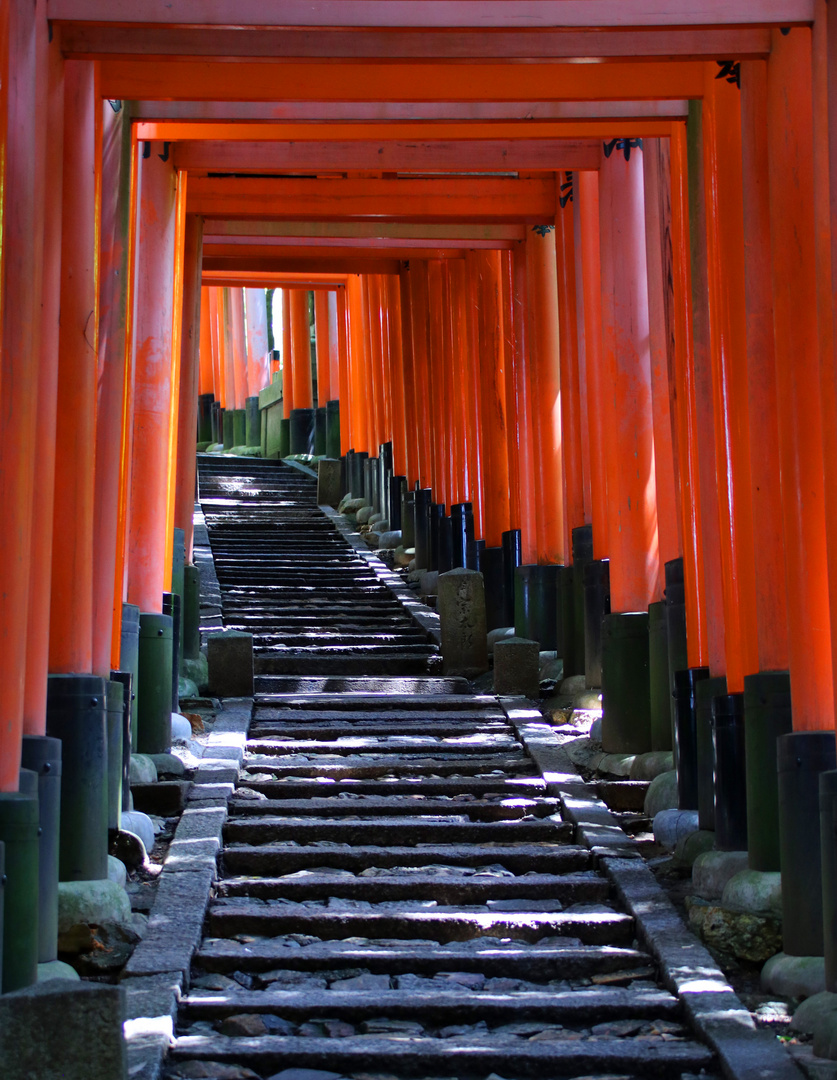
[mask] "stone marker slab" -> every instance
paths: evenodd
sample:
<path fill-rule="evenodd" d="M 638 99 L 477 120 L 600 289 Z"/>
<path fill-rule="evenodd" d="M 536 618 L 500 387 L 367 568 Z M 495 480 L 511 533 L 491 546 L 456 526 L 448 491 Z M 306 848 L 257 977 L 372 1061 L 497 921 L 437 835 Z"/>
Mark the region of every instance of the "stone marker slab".
<path fill-rule="evenodd" d="M 236 631 L 224 631 L 210 634 L 207 640 L 210 692 L 219 697 L 249 697 L 253 695 L 254 678 L 253 655 L 253 635 Z"/>
<path fill-rule="evenodd" d="M 60 1077 L 64 1080 L 123 1080 L 127 1075 L 126 1049 L 122 1029 L 125 1006 L 124 990 L 117 986 L 56 980 L 38 984 L 0 996 L 0 1061 L 4 1080 L 34 1080 L 40 1078 Z"/>
<path fill-rule="evenodd" d="M 441 627 L 441 644 L 444 674 L 474 678 L 488 670 L 487 647 L 487 632 L 483 575 L 477 571 L 459 568 L 441 574 L 438 579 L 438 610 Z"/>
<path fill-rule="evenodd" d="M 494 643 L 494 690 L 499 695 L 512 695 L 535 699 L 539 698 L 539 642 L 515 636 L 502 638 Z"/>
<path fill-rule="evenodd" d="M 317 505 L 325 505 L 336 508 L 342 499 L 341 484 L 341 460 L 325 458 L 318 461 L 317 480 Z"/>

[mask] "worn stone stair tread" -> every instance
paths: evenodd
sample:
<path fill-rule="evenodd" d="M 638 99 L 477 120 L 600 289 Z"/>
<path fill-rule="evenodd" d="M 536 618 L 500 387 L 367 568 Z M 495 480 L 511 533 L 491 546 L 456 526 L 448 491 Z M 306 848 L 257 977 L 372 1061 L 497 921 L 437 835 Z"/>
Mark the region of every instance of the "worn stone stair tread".
<path fill-rule="evenodd" d="M 447 754 L 459 753 L 484 756 L 487 750 L 505 754 L 526 754 L 521 744 L 503 732 L 473 735 L 441 736 L 398 734 L 394 732 L 378 736 L 345 734 L 332 739 L 295 739 L 288 737 L 263 737 L 255 733 L 248 741 L 248 752 L 256 754 L 305 754 L 321 752 L 330 753 L 348 751 L 354 754 L 374 754 L 394 750 L 401 754 L 422 754 L 427 756 L 429 751 L 439 750 Z"/>
<path fill-rule="evenodd" d="M 633 940 L 634 922 L 632 916 L 616 912 L 588 914 L 584 913 L 436 912 L 431 910 L 399 911 L 337 911 L 282 905 L 272 908 L 238 900 L 226 906 L 212 905 L 208 918 L 209 931 L 215 935 L 304 933 L 328 940 L 356 936 L 385 938 L 408 937 L 424 937 L 446 942 L 486 936 L 537 942 L 540 937 L 567 936 L 577 938 L 586 944 L 625 943 Z"/>
<path fill-rule="evenodd" d="M 355 815 L 359 813 L 381 815 L 416 815 L 457 813 L 478 821 L 517 820 L 528 815 L 543 817 L 559 812 L 559 802 L 550 799 L 534 800 L 523 799 L 510 805 L 497 801 L 456 802 L 395 796 L 389 798 L 362 794 L 356 799 L 341 798 L 337 796 L 330 798 L 248 800 L 236 799 L 234 793 L 229 808 L 231 816 L 251 816 L 259 814 L 296 815 L 302 813 L 334 815 Z"/>
<path fill-rule="evenodd" d="M 407 873 L 369 877 L 346 878 L 327 873 L 319 874 L 310 873 L 303 877 L 286 876 L 261 878 L 241 877 L 221 879 L 215 886 L 216 896 L 256 896 L 266 898 L 326 899 L 332 897 L 375 900 L 434 899 L 441 903 L 475 903 L 483 899 L 549 898 L 568 903 L 606 900 L 611 891 L 609 883 L 594 871 L 581 871 L 562 875 L 542 874 L 527 874 L 516 877 L 482 876 L 475 875 L 466 877 Z"/>
<path fill-rule="evenodd" d="M 355 710 L 361 708 L 368 712 L 399 710 L 424 711 L 431 708 L 435 711 L 471 709 L 472 714 L 480 714 L 482 709 L 497 710 L 497 702 L 494 697 L 485 695 L 470 698 L 459 691 L 462 680 L 433 677 L 425 681 L 411 680 L 413 687 L 397 691 L 392 683 L 381 689 L 378 680 L 352 680 L 352 685 L 338 693 L 326 690 L 304 694 L 292 691 L 256 694 L 255 701 L 256 708 L 271 707 L 306 711 L 320 709 Z M 440 685 L 437 692 L 429 687 L 443 683 L 450 686 L 449 691 Z"/>
<path fill-rule="evenodd" d="M 463 755 L 420 758 L 390 754 L 373 757 L 369 755 L 347 755 L 331 761 L 311 759 L 301 760 L 305 756 L 300 754 L 289 758 L 271 758 L 267 756 L 245 759 L 244 767 L 247 771 L 272 773 L 276 775 L 301 776 L 332 776 L 336 778 L 341 776 L 370 777 L 386 775 L 393 772 L 400 772 L 407 775 L 434 774 L 442 775 L 459 774 L 483 776 L 488 773 L 495 772 L 513 776 L 529 764 L 528 758 L 522 754 L 514 759 L 476 758 Z"/>
<path fill-rule="evenodd" d="M 309 846 L 293 845 L 228 845 L 221 856 L 227 873 L 287 873 L 322 865 L 326 862 L 335 868 L 360 869 L 376 866 L 384 868 L 410 864 L 415 865 L 446 864 L 473 867 L 501 864 L 513 873 L 524 873 L 530 869 L 549 873 L 587 869 L 592 863 L 592 855 L 586 847 L 567 844 L 548 845 L 541 844 L 485 844 L 478 847 L 471 845 L 424 844 L 416 847 L 397 845 L 377 846 L 373 845 Z"/>
<path fill-rule="evenodd" d="M 546 791 L 546 782 L 540 777 L 530 777 L 483 779 L 453 777 L 434 779 L 429 778 L 357 779 L 350 778 L 334 780 L 324 785 L 321 781 L 291 776 L 283 779 L 257 780 L 243 773 L 241 781 L 243 785 L 265 794 L 269 797 L 296 798 L 320 797 L 327 792 L 333 796 L 343 791 L 357 793 L 384 795 L 406 794 L 420 790 L 428 796 L 456 794 L 471 794 L 482 797 L 489 794 L 501 794 L 508 797 L 530 797 L 534 793 Z"/>
<path fill-rule="evenodd" d="M 549 843 L 573 840 L 574 826 L 568 822 L 555 823 L 549 820 L 480 822 L 400 820 L 392 818 L 364 820 L 301 818 L 258 821 L 250 818 L 232 818 L 227 821 L 224 830 L 225 839 L 230 842 L 254 844 L 275 842 L 284 839 L 305 843 L 322 840 L 353 844 L 380 844 L 397 843 L 414 845 L 420 843 L 500 843 L 504 841 L 529 842 L 540 840 Z"/>
<path fill-rule="evenodd" d="M 176 1037 L 172 1051 L 175 1059 L 185 1056 L 196 1059 L 275 1066 L 287 1063 L 298 1067 L 347 1069 L 382 1067 L 420 1075 L 430 1068 L 439 1068 L 449 1075 L 451 1071 L 480 1069 L 498 1071 L 512 1068 L 529 1070 L 553 1067 L 561 1071 L 608 1067 L 641 1069 L 646 1076 L 679 1075 L 683 1070 L 696 1071 L 713 1065 L 714 1055 L 709 1049 L 690 1041 L 662 1041 L 646 1042 L 635 1039 L 600 1039 L 532 1042 L 521 1040 L 498 1039 L 493 1046 L 488 1036 L 449 1039 L 360 1036 L 339 1039 L 272 1036 L 249 1038 L 198 1035 Z"/>
<path fill-rule="evenodd" d="M 452 942 L 441 947 L 436 943 L 404 942 L 397 945 L 358 945 L 339 940 L 290 948 L 276 940 L 255 941 L 247 944 L 225 939 L 205 939 L 194 959 L 202 970 L 229 973 L 239 971 L 259 973 L 277 968 L 307 972 L 316 972 L 362 967 L 372 972 L 396 975 L 463 971 L 542 982 L 554 979 L 580 979 L 623 972 L 644 971 L 655 964 L 646 953 L 629 947 L 580 945 L 563 946 L 497 942 L 487 937 L 475 940 L 475 948 Z"/>
<path fill-rule="evenodd" d="M 381 1016 L 417 1018 L 437 1017 L 449 1023 L 454 1016 L 462 1023 L 474 1018 L 502 1024 L 525 1013 L 526 1019 L 542 1019 L 554 1022 L 597 1023 L 613 1018 L 671 1019 L 680 1016 L 681 1007 L 677 998 L 665 990 L 640 988 L 575 989 L 566 991 L 551 990 L 540 992 L 527 990 L 495 992 L 440 987 L 430 992 L 397 989 L 366 991 L 338 990 L 239 990 L 217 993 L 193 990 L 180 1002 L 190 1019 L 222 1017 L 236 1012 L 281 1014 L 290 1017 L 336 1016 L 340 1018 Z"/>

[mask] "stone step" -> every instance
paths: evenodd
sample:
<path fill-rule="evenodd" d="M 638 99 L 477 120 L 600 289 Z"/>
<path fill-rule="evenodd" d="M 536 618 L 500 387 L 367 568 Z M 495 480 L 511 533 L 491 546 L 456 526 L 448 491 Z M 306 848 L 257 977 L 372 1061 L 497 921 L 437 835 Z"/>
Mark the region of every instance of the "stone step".
<path fill-rule="evenodd" d="M 345 756 L 339 761 L 297 760 L 301 755 L 276 760 L 265 756 L 260 759 L 245 758 L 244 764 L 245 772 L 270 773 L 276 776 L 327 777 L 334 779 L 373 778 L 399 772 L 415 776 L 426 774 L 442 776 L 456 774 L 481 776 L 491 773 L 502 775 L 524 774 L 529 771 L 527 757 L 522 754 L 516 758 L 448 757 L 409 758 L 387 754 L 373 759 L 368 755 Z"/>
<path fill-rule="evenodd" d="M 440 943 L 471 940 L 481 937 L 494 937 L 537 943 L 541 938 L 570 937 L 585 944 L 604 945 L 628 945 L 634 937 L 634 919 L 629 915 L 615 912 L 575 913 L 456 911 L 443 912 L 421 909 L 406 911 L 338 911 L 308 908 L 302 904 L 274 903 L 237 898 L 213 903 L 208 914 L 207 929 L 212 936 L 225 937 L 240 935 L 276 936 L 283 934 L 309 934 L 324 940 L 344 939 L 361 936 L 366 938 L 431 939 Z"/>
<path fill-rule="evenodd" d="M 380 1016 L 383 1011 L 390 1018 L 416 1019 L 442 1026 L 454 1023 L 471 1023 L 482 1020 L 494 1024 L 514 1023 L 525 1017 L 528 1021 L 543 1020 L 566 1025 L 591 1025 L 618 1018 L 678 1020 L 682 1009 L 676 998 L 664 990 L 639 988 L 631 990 L 622 987 L 546 992 L 520 991 L 467 991 L 452 981 L 447 989 L 439 978 L 437 988 L 423 992 L 394 989 L 375 991 L 274 989 L 249 991 L 241 988 L 216 994 L 194 989 L 180 1003 L 187 1020 L 220 1019 L 238 1013 L 272 1014 L 303 1021 L 319 1015 L 355 1021 Z"/>
<path fill-rule="evenodd" d="M 504 732 L 493 734 L 481 733 L 469 735 L 445 737 L 388 734 L 380 737 L 365 737 L 361 735 L 344 735 L 332 740 L 314 739 L 296 740 L 289 738 L 250 738 L 247 747 L 249 753 L 278 755 L 323 753 L 330 754 L 376 754 L 387 753 L 431 755 L 437 753 L 446 755 L 455 754 L 483 755 L 490 752 L 506 754 L 524 753 L 521 744 Z"/>
<path fill-rule="evenodd" d="M 269 798 L 297 798 L 304 799 L 320 797 L 327 793 L 334 796 L 343 791 L 355 794 L 396 796 L 420 791 L 428 797 L 468 794 L 478 797 L 497 795 L 512 799 L 530 797 L 546 790 L 546 784 L 541 777 L 521 777 L 514 779 L 479 779 L 458 777 L 433 779 L 425 777 L 409 779 L 365 780 L 348 779 L 323 782 L 296 777 L 287 777 L 281 780 L 254 780 L 245 773 L 242 779 L 245 786 L 265 794 Z"/>
<path fill-rule="evenodd" d="M 496 697 L 485 695 L 470 697 L 461 692 L 468 687 L 464 679 L 433 679 L 425 681 L 410 681 L 410 688 L 400 689 L 389 683 L 382 686 L 378 680 L 373 681 L 379 691 L 364 693 L 362 685 L 355 690 L 348 685 L 343 692 L 281 693 L 271 694 L 269 704 L 263 701 L 266 695 L 257 695 L 257 709 L 265 707 L 287 710 L 304 710 L 332 709 L 348 715 L 357 713 L 379 715 L 394 710 L 420 713 L 431 708 L 435 712 L 444 712 L 446 717 L 453 712 L 468 711 L 469 716 L 479 719 L 483 716 L 506 716 L 498 709 Z M 435 691 L 428 683 L 441 684 Z M 359 680 L 351 680 L 354 685 Z"/>
<path fill-rule="evenodd" d="M 393 1037 L 309 1038 L 272 1036 L 257 1038 L 228 1038 L 218 1035 L 183 1036 L 176 1039 L 172 1051 L 175 1060 L 185 1057 L 216 1062 L 228 1062 L 262 1069 L 307 1068 L 341 1073 L 374 1069 L 397 1070 L 399 1076 L 425 1077 L 433 1070 L 445 1076 L 494 1072 L 502 1075 L 551 1076 L 555 1074 L 575 1076 L 616 1070 L 642 1076 L 678 1077 L 684 1072 L 698 1072 L 715 1061 L 712 1052 L 691 1041 L 678 1041 L 599 1038 L 531 1042 L 499 1036 L 494 1043 L 479 1034 L 470 1037 L 437 1039 Z"/>
<path fill-rule="evenodd" d="M 458 695 L 455 703 L 448 698 L 449 708 L 461 705 L 463 692 L 467 692 L 468 684 L 466 680 L 458 677 L 423 676 L 404 679 L 394 676 L 382 682 L 379 678 L 363 676 L 327 679 L 295 679 L 289 676 L 263 676 L 256 679 L 256 693 L 257 703 L 275 703 L 281 698 L 303 694 L 311 695 L 310 708 L 322 703 L 332 695 L 337 702 L 354 702 L 349 695 L 358 695 L 357 704 L 366 708 L 374 707 L 373 698 L 381 704 L 401 705 L 401 696 L 426 695 L 414 704 L 424 707 L 431 704 L 442 708 L 446 705 L 437 699 L 443 695 Z M 367 695 L 368 700 L 361 700 L 361 695 Z M 315 693 L 319 698 L 314 700 Z"/>
<path fill-rule="evenodd" d="M 449 812 L 449 816 L 434 820 L 385 818 L 352 820 L 309 817 L 283 818 L 251 818 L 237 817 L 228 819 L 223 834 L 229 843 L 257 845 L 275 843 L 285 840 L 294 840 L 303 845 L 321 841 L 359 845 L 469 844 L 534 843 L 540 841 L 547 843 L 572 842 L 575 827 L 569 822 L 558 822 L 551 820 L 470 822 L 458 819 Z"/>
<path fill-rule="evenodd" d="M 495 735 L 508 729 L 501 721 L 469 722 L 463 720 L 451 722 L 418 721 L 411 717 L 402 719 L 396 723 L 392 720 L 378 722 L 371 720 L 313 720 L 307 723 L 300 719 L 298 713 L 292 713 L 288 720 L 280 722 L 258 720 L 252 723 L 250 731 L 254 740 L 282 736 L 292 739 L 322 738 L 331 739 L 354 735 L 368 736 L 393 734 L 398 729 L 406 735 L 413 730 L 438 737 L 475 734 Z"/>
<path fill-rule="evenodd" d="M 457 814 L 474 821 L 506 821 L 519 820 L 529 815 L 544 817 L 560 812 L 558 800 L 528 800 L 456 802 L 412 797 L 381 797 L 360 795 L 356 798 L 339 797 L 325 798 L 257 800 L 232 798 L 229 805 L 230 815 L 249 816 L 260 814 L 290 815 L 309 814 L 324 814 L 331 817 L 343 815 L 373 814 L 377 816 L 433 815 Z"/>
<path fill-rule="evenodd" d="M 630 982 L 633 977 L 646 978 L 653 963 L 648 955 L 635 948 L 614 946 L 589 946 L 567 943 L 531 944 L 482 938 L 469 942 L 452 942 L 443 946 L 431 941 L 390 942 L 377 944 L 340 941 L 301 943 L 282 938 L 242 942 L 223 939 L 204 939 L 195 961 L 201 970 L 223 973 L 240 971 L 260 973 L 280 968 L 291 971 L 326 972 L 360 968 L 392 976 L 401 974 L 432 975 L 442 972 L 478 972 L 490 977 L 502 977 L 546 983 L 552 979 L 575 980 L 608 976 L 618 982 Z"/>
<path fill-rule="evenodd" d="M 568 844 L 481 844 L 448 845 L 427 843 L 416 847 L 389 844 L 385 847 L 372 845 L 353 845 L 303 846 L 292 844 L 228 845 L 223 851 L 222 864 L 225 875 L 243 875 L 276 876 L 326 866 L 358 872 L 369 868 L 422 867 L 438 865 L 483 868 L 499 865 L 514 874 L 524 874 L 530 871 L 551 874 L 588 870 L 592 864 L 592 857 L 587 848 Z"/>
<path fill-rule="evenodd" d="M 489 900 L 515 900 L 519 899 L 556 900 L 563 904 L 604 902 L 610 895 L 610 884 L 595 872 L 587 871 L 559 875 L 530 873 L 512 877 L 492 873 L 464 875 L 461 871 L 426 873 L 388 871 L 375 868 L 371 877 L 368 869 L 359 875 L 304 871 L 301 876 L 227 878 L 216 882 L 215 891 L 218 897 L 250 896 L 263 899 L 326 900 L 332 897 L 375 902 L 428 899 L 443 904 L 481 904 Z"/>
<path fill-rule="evenodd" d="M 265 656 L 257 655 L 254 659 L 255 672 L 259 675 L 316 675 L 329 676 L 369 674 L 384 676 L 422 675 L 428 672 L 430 663 L 436 656 L 429 648 L 426 652 L 414 652 L 389 656 L 367 655 L 336 655 L 332 657 L 325 655 L 303 655 L 298 649 L 287 656 Z"/>

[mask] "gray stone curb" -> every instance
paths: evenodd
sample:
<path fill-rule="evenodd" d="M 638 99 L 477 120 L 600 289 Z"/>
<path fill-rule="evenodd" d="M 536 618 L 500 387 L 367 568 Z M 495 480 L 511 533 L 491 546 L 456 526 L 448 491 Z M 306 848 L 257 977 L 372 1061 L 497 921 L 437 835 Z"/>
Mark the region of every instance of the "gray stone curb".
<path fill-rule="evenodd" d="M 437 613 L 421 603 L 413 592 L 407 588 L 400 577 L 386 566 L 366 545 L 359 533 L 352 530 L 344 515 L 338 513 L 330 506 L 323 504 L 319 508 L 329 519 L 358 555 L 366 561 L 369 567 L 376 576 L 400 601 L 414 622 L 427 634 L 430 641 L 437 646 L 441 645 L 440 619 Z"/>
<path fill-rule="evenodd" d="M 125 967 L 121 984 L 126 990 L 126 1020 L 124 1028 L 128 1054 L 129 1080 L 158 1080 L 173 1033 L 174 1018 L 181 992 L 187 986 L 191 960 L 201 941 L 204 919 L 217 869 L 217 855 L 222 845 L 222 831 L 227 815 L 227 799 L 233 790 L 243 756 L 252 710 L 252 699 L 224 699 L 193 783 L 188 804 L 179 822 L 162 870 L 146 933 Z"/>
<path fill-rule="evenodd" d="M 612 882 L 621 902 L 635 919 L 638 939 L 658 962 L 664 986 L 679 998 L 695 1030 L 716 1052 L 724 1072 L 731 1080 L 800 1080 L 802 1074 L 788 1052 L 769 1031 L 757 1029 L 748 1012 L 705 947 L 685 925 L 673 905 L 640 856 L 636 842 L 624 833 L 604 803 L 589 791 L 562 746 L 557 731 L 543 720 L 537 707 L 525 698 L 499 698 L 500 704 L 546 781 L 548 794 L 561 797 L 564 814 L 576 827 L 577 841 L 587 844 Z"/>

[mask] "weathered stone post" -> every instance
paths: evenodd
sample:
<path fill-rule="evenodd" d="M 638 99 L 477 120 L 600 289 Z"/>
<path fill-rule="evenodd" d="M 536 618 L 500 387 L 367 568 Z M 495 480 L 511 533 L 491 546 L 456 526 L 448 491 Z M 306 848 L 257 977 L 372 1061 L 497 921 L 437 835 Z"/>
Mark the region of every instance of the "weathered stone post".
<path fill-rule="evenodd" d="M 443 670 L 446 675 L 456 675 L 473 678 L 488 670 L 486 620 L 484 586 L 482 574 L 477 571 L 458 568 L 439 575 L 438 581 L 438 609 L 441 625 Z"/>

